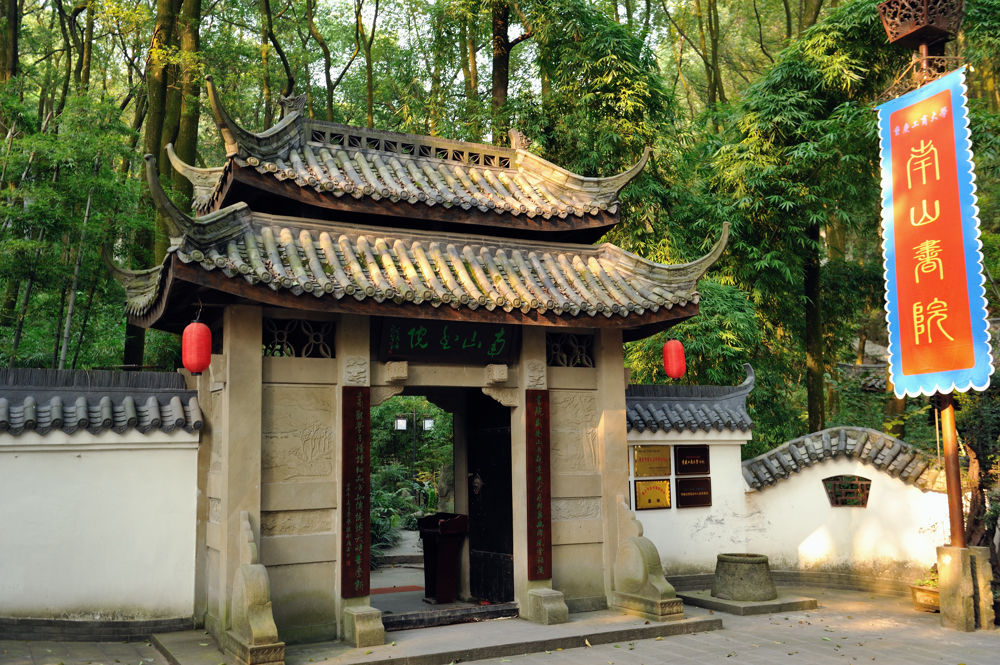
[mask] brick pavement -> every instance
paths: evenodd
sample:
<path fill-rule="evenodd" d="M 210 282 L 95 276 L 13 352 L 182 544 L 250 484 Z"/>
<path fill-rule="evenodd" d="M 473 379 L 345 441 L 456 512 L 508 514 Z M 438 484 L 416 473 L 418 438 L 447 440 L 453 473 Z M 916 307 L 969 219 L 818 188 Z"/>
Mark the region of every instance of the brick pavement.
<path fill-rule="evenodd" d="M 168 665 L 168 661 L 148 642 L 73 642 L 0 640 L 0 664 L 5 665 Z"/>

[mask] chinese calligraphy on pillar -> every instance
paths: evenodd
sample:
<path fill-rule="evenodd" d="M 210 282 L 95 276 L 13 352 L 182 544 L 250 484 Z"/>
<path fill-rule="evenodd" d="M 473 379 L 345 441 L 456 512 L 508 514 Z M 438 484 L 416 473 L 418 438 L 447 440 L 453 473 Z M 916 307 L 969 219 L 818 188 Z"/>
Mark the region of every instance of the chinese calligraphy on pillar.
<path fill-rule="evenodd" d="M 370 450 L 369 446 L 370 418 L 370 387 L 344 386 L 342 396 L 342 472 L 340 512 L 341 516 L 341 597 L 352 598 L 369 595 L 370 520 Z"/>
<path fill-rule="evenodd" d="M 878 107 L 883 199 L 882 224 L 891 379 L 897 396 L 987 388 L 993 370 L 989 339 L 972 158 L 963 68 Z"/>
<path fill-rule="evenodd" d="M 549 395 L 547 390 L 526 390 L 526 397 L 526 484 L 528 536 L 528 580 L 546 580 L 552 578 L 551 545 L 551 495 L 550 472 L 549 407 Z"/>

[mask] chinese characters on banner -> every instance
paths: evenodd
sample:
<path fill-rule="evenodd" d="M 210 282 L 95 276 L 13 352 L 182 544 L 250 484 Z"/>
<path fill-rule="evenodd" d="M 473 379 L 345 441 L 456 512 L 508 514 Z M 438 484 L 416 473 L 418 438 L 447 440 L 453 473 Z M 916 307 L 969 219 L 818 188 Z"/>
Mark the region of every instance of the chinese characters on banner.
<path fill-rule="evenodd" d="M 369 596 L 370 574 L 369 566 L 370 548 L 369 526 L 370 514 L 370 389 L 366 387 L 344 386 L 342 395 L 343 407 L 341 501 L 339 506 L 341 514 L 341 597 L 346 598 Z"/>
<path fill-rule="evenodd" d="M 528 501 L 528 546 L 527 551 L 529 580 L 546 580 L 552 578 L 551 543 L 551 508 L 549 416 L 549 395 L 547 390 L 526 390 L 526 443 L 526 493 Z"/>
<path fill-rule="evenodd" d="M 963 68 L 878 107 L 883 204 L 882 217 L 890 375 L 897 397 L 988 388 L 992 368 L 972 159 Z"/>

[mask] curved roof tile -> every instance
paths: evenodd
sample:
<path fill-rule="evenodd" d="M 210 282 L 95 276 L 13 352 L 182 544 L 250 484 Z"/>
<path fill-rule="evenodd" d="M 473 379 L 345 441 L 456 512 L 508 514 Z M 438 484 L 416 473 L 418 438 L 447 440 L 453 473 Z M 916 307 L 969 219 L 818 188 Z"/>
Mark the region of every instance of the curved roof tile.
<path fill-rule="evenodd" d="M 716 386 L 631 385 L 626 390 L 626 415 L 628 431 L 649 432 L 718 431 L 728 431 L 750 432 L 752 424 L 746 409 L 746 397 L 753 388 L 755 380 L 754 373 L 750 365 L 744 365 L 748 377 L 736 387 Z"/>
<path fill-rule="evenodd" d="M 826 460 L 843 457 L 858 459 L 925 491 L 945 492 L 944 473 L 935 458 L 892 436 L 872 429 L 853 427 L 837 427 L 820 431 L 788 442 L 762 455 L 743 462 L 743 476 L 750 487 L 758 490 L 776 483 L 803 469 Z"/>
<path fill-rule="evenodd" d="M 82 430 L 95 434 L 109 430 L 119 433 L 134 429 L 142 433 L 153 431 L 171 432 L 180 428 L 190 432 L 201 430 L 203 423 L 202 414 L 195 391 L 186 389 L 182 375 L 174 373 L 20 369 L 0 369 L 0 432 L 15 436 L 32 431 L 42 435 L 57 431 L 67 434 Z"/>

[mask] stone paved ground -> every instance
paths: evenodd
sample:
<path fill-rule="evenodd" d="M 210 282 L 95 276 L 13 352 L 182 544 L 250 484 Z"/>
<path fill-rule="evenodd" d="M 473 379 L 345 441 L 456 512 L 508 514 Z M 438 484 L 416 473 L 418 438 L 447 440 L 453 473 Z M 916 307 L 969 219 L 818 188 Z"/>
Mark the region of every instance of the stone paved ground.
<path fill-rule="evenodd" d="M 791 664 L 822 665 L 901 664 L 1000 665 L 1000 631 L 965 633 L 940 628 L 938 615 L 914 612 L 908 599 L 857 592 L 809 587 L 782 587 L 782 592 L 815 597 L 821 602 L 818 610 L 743 617 L 720 613 L 725 628 L 717 631 L 559 650 L 475 661 L 481 665 L 499 663 L 518 665 L 698 665 L 715 663 L 756 665 Z M 0 641 L 0 665 L 169 665 L 148 643 L 109 643 Z M 432 653 L 477 643 L 477 628 L 487 628 L 490 622 L 428 630 L 421 639 Z M 341 663 L 345 658 L 352 661 L 365 650 L 334 649 L 332 645 L 304 645 L 290 650 L 291 660 L 299 664 Z M 509 643 L 525 641 L 543 627 L 509 619 L 500 626 L 509 634 Z M 687 616 L 702 616 L 708 611 L 686 607 Z M 417 635 L 392 634 L 401 644 Z M 436 635 L 447 642 L 434 645 Z"/>
<path fill-rule="evenodd" d="M 920 665 L 935 664 L 1000 665 L 1000 632 L 995 630 L 964 633 L 940 628 L 939 615 L 914 612 L 908 599 L 857 592 L 807 587 L 782 587 L 782 592 L 811 596 L 820 600 L 818 610 L 745 617 L 723 614 L 724 630 L 652 640 L 647 640 L 477 661 L 481 665 L 488 663 L 510 663 L 514 665 L 686 665 L 713 663 L 768 665 L 779 663 L 819 665 L 894 664 Z"/>
<path fill-rule="evenodd" d="M 168 665 L 167 660 L 148 642 L 114 642 L 102 643 L 80 642 L 26 641 L 0 640 L 0 664 L 5 665 Z"/>

